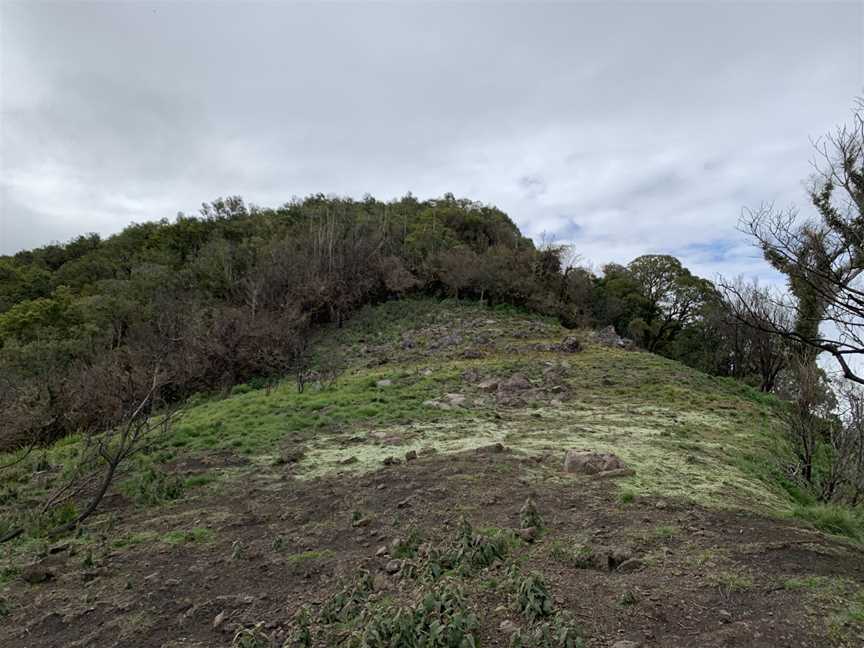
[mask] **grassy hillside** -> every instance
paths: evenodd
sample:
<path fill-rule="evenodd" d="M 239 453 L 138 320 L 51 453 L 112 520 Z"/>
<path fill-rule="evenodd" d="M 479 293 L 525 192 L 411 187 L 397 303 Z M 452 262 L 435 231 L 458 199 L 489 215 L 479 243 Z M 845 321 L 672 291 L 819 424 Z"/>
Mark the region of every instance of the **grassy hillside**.
<path fill-rule="evenodd" d="M 299 478 L 377 470 L 386 457 L 432 448 L 440 452 L 454 452 L 499 442 L 530 455 L 562 457 L 568 447 L 616 452 L 636 470 L 636 476 L 617 482 L 627 492 L 683 498 L 697 503 L 787 511 L 791 500 L 773 479 L 777 455 L 783 456 L 782 441 L 771 421 L 775 399 L 729 379 L 714 378 L 655 355 L 600 346 L 586 333 L 578 334 L 585 342 L 585 352 L 568 354 L 543 349 L 571 334 L 552 320 L 505 311 L 492 312 L 470 303 L 403 301 L 365 309 L 342 330 L 325 331 L 315 353 L 322 361 L 341 353 L 349 368 L 332 388 L 310 387 L 301 394 L 290 381 L 270 390 L 240 386 L 227 398 L 198 403 L 190 407 L 166 444 L 165 459 L 186 451 L 232 449 L 262 463 L 277 461 L 281 454 L 303 453 L 294 473 Z M 487 379 L 507 379 L 518 372 L 532 383 L 523 407 L 501 408 L 477 385 Z M 465 395 L 465 403 L 447 409 L 447 394 Z"/>
<path fill-rule="evenodd" d="M 864 581 L 858 548 L 781 521 L 793 514 L 812 517 L 822 528 L 860 540 L 860 522 L 851 515 L 811 508 L 782 478 L 786 448 L 773 419 L 776 400 L 732 380 L 714 378 L 655 355 L 604 346 L 592 333 L 567 331 L 553 320 L 512 310 L 490 310 L 473 303 L 406 299 L 364 309 L 341 328 L 322 330 L 313 346 L 312 367 L 339 364 L 345 369 L 332 386 L 310 382 L 300 394 L 294 382 L 240 385 L 223 396 L 201 396 L 189 402 L 178 424 L 124 472 L 101 512 L 77 535 L 57 541 L 41 534 L 74 508 L 70 504 L 45 522 L 31 510 L 27 535 L 7 545 L 0 561 L 0 613 L 9 619 L 0 643 L 27 635 L 32 645 L 113 645 L 213 646 L 277 646 L 309 616 L 319 645 L 387 624 L 394 616 L 426 628 L 422 600 L 443 606 L 440 620 L 462 619 L 486 645 L 507 645 L 506 620 L 524 628 L 524 646 L 580 645 L 559 640 L 533 644 L 529 632 L 578 633 L 589 646 L 608 646 L 615 637 L 653 634 L 664 645 L 723 645 L 786 623 L 808 645 L 819 646 L 826 630 L 834 646 L 853 646 L 864 621 Z M 63 482 L 84 441 L 71 437 L 0 472 L 4 524 L 10 526 Z M 614 452 L 636 473 L 604 482 L 566 474 L 561 466 L 570 447 Z M 537 502 L 539 536 L 523 538 L 526 497 Z M 549 612 L 533 614 L 520 597 L 527 592 L 550 600 Z M 36 564 L 52 571 L 47 584 L 24 583 Z M 561 341 L 574 335 L 583 341 L 579 353 L 561 350 Z M 614 568 L 632 557 L 637 565 L 632 574 Z M 519 385 L 502 393 L 494 382 Z"/>

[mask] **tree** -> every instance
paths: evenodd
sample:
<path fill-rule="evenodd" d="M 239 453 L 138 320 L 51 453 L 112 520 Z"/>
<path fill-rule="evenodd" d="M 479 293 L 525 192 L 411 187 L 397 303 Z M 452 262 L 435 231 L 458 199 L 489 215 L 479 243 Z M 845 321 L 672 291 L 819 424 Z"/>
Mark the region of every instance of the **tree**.
<path fill-rule="evenodd" d="M 864 385 L 864 374 L 850 363 L 850 358 L 864 354 L 864 286 L 861 282 L 861 274 L 864 269 L 864 103 L 859 102 L 850 125 L 842 126 L 816 143 L 815 174 L 811 181 L 808 194 L 817 216 L 804 220 L 794 208 L 779 211 L 769 204 L 745 211 L 740 227 L 753 238 L 768 262 L 786 277 L 792 300 L 786 307 L 793 316 L 787 320 L 763 322 L 764 330 L 786 338 L 796 345 L 799 356 L 812 363 L 820 352 L 827 352 L 838 362 L 845 378 Z"/>
<path fill-rule="evenodd" d="M 716 298 L 716 293 L 711 283 L 694 275 L 684 267 L 677 258 L 667 255 L 644 255 L 632 261 L 627 269 L 647 307 L 647 316 L 636 318 L 629 323 L 630 332 L 636 336 L 647 350 L 656 352 L 673 339 L 679 332 L 698 318 L 701 310 L 707 303 Z"/>
<path fill-rule="evenodd" d="M 722 285 L 724 300 L 725 337 L 732 364 L 732 374 L 741 377 L 751 374 L 759 375 L 759 389 L 764 392 L 774 391 L 779 375 L 790 364 L 790 350 L 788 342 L 782 337 L 770 332 L 773 327 L 792 328 L 793 322 L 787 300 L 772 293 L 769 289 L 760 287 L 756 281 L 749 284 L 740 279 Z"/>

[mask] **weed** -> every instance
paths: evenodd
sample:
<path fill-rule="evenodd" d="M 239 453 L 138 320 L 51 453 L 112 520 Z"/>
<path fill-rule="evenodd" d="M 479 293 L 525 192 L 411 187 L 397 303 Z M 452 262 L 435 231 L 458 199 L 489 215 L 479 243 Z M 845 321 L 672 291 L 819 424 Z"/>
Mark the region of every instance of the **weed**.
<path fill-rule="evenodd" d="M 264 632 L 264 625 L 260 623 L 251 628 L 242 628 L 235 633 L 231 644 L 231 648 L 270 648 L 272 645 L 272 640 L 270 636 Z"/>
<path fill-rule="evenodd" d="M 516 603 L 519 610 L 528 620 L 533 622 L 551 615 L 553 611 L 552 599 L 550 595 L 546 583 L 539 574 L 524 575 L 512 568 L 511 577 L 516 594 Z"/>
<path fill-rule="evenodd" d="M 205 528 L 198 527 L 188 530 L 175 530 L 167 533 L 162 537 L 163 542 L 174 545 L 183 544 L 200 544 L 212 541 L 213 537 L 213 532 Z"/>
<path fill-rule="evenodd" d="M 176 500 L 183 496 L 184 488 L 184 481 L 178 476 L 172 475 L 165 471 L 151 466 L 147 467 L 135 473 L 132 477 L 121 484 L 121 490 L 137 504 L 141 506 L 150 506 Z"/>
<path fill-rule="evenodd" d="M 528 498 L 524 504 L 520 511 L 520 527 L 524 529 L 533 527 L 540 531 L 543 527 L 543 520 L 541 515 L 533 498 Z"/>
<path fill-rule="evenodd" d="M 731 570 L 721 570 L 710 573 L 707 577 L 708 581 L 714 584 L 727 596 L 732 593 L 742 592 L 750 589 L 753 585 L 752 577 L 745 571 L 737 569 Z"/>
<path fill-rule="evenodd" d="M 549 551 L 550 557 L 556 561 L 574 568 L 581 569 L 591 568 L 594 564 L 595 555 L 593 550 L 590 546 L 582 544 L 571 545 L 560 540 L 556 540 L 550 544 Z"/>
<path fill-rule="evenodd" d="M 618 602 L 621 607 L 627 607 L 635 605 L 639 600 L 636 594 L 631 590 L 626 590 L 620 597 Z"/>

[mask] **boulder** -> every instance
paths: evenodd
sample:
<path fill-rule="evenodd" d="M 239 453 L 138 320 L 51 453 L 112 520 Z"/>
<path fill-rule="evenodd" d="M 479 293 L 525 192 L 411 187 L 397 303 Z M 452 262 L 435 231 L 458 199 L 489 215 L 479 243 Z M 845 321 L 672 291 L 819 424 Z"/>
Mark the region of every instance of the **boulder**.
<path fill-rule="evenodd" d="M 571 449 L 567 451 L 564 462 L 564 470 L 569 473 L 587 475 L 595 475 L 599 473 L 616 470 L 626 469 L 627 467 L 622 460 L 612 453 L 596 452 L 588 450 L 583 450 Z"/>
<path fill-rule="evenodd" d="M 483 381 L 478 384 L 479 389 L 485 392 L 493 392 L 497 390 L 499 384 L 497 380 L 493 379 L 488 379 Z"/>
<path fill-rule="evenodd" d="M 577 338 L 573 336 L 568 336 L 558 345 L 558 349 L 563 352 L 568 353 L 574 353 L 582 351 L 582 345 L 581 341 Z"/>

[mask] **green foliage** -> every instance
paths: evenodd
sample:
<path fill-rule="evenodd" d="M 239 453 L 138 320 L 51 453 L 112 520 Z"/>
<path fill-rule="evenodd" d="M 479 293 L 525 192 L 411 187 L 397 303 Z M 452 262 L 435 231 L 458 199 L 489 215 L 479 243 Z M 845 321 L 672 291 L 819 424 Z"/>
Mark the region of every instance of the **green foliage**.
<path fill-rule="evenodd" d="M 120 486 L 123 492 L 140 506 L 151 506 L 176 500 L 183 496 L 185 488 L 184 479 L 152 465 L 147 465 L 135 473 Z"/>
<path fill-rule="evenodd" d="M 242 628 L 237 631 L 232 639 L 231 648 L 271 648 L 272 644 L 272 640 L 269 634 L 264 631 L 264 624 L 259 623 L 250 628 Z"/>
<path fill-rule="evenodd" d="M 406 607 L 386 607 L 369 611 L 360 620 L 363 629 L 354 633 L 348 641 L 349 646 L 359 648 L 389 648 L 396 646 L 407 648 L 474 648 L 478 645 L 474 634 L 479 626 L 478 618 L 468 607 L 465 594 L 454 583 L 445 581 L 425 593 L 417 604 Z"/>
<path fill-rule="evenodd" d="M 523 616 L 532 622 L 546 618 L 553 614 L 553 602 L 547 586 L 542 576 L 534 573 L 525 575 L 514 568 L 511 573 L 516 599 L 516 605 Z"/>
<path fill-rule="evenodd" d="M 537 507 L 534 499 L 529 497 L 524 504 L 520 511 L 520 525 L 521 529 L 534 528 L 541 530 L 544 525 L 542 517 Z"/>
<path fill-rule="evenodd" d="M 792 516 L 798 519 L 806 521 L 818 529 L 827 533 L 843 536 L 857 542 L 864 542 L 864 516 L 861 512 L 841 505 L 813 503 L 814 504 L 796 504 L 792 510 Z"/>
<path fill-rule="evenodd" d="M 320 619 L 325 623 L 347 622 L 357 617 L 362 611 L 370 595 L 374 590 L 372 577 L 368 572 L 362 571 L 353 584 L 349 584 L 326 601 L 320 612 Z"/>

